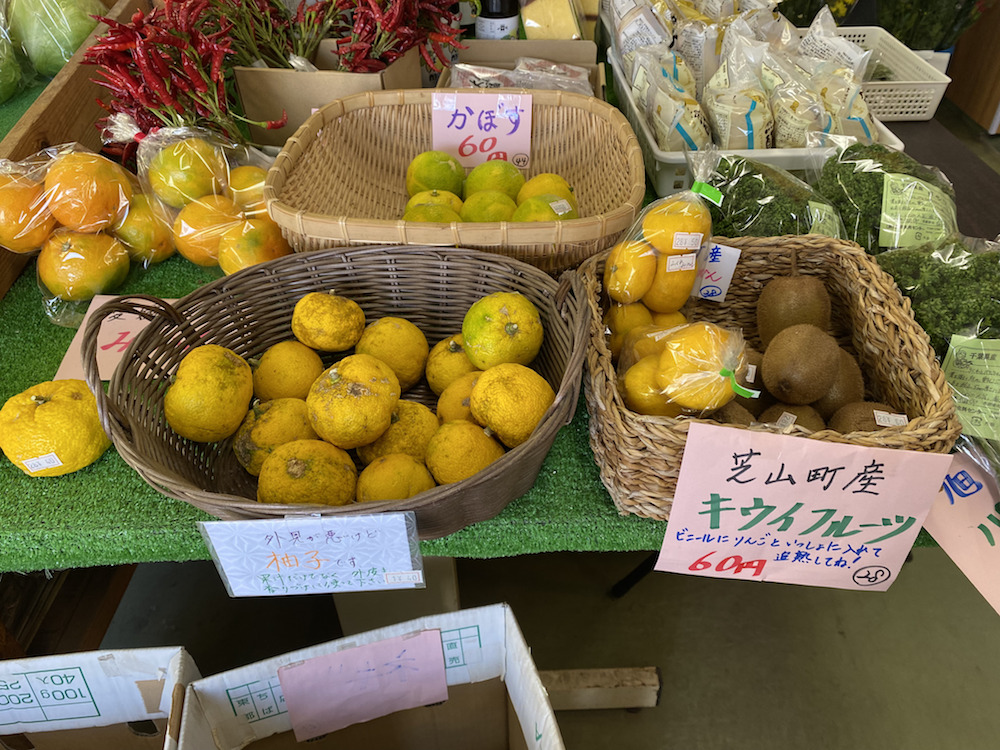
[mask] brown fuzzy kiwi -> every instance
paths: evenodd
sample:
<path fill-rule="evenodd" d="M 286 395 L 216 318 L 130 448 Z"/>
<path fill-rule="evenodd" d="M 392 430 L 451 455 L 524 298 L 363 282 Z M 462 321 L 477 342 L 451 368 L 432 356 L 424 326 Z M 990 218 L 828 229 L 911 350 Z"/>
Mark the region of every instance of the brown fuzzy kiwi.
<path fill-rule="evenodd" d="M 869 401 L 857 401 L 845 405 L 839 408 L 828 421 L 828 427 L 841 433 L 849 433 L 859 431 L 876 431 L 884 428 L 876 422 L 873 412 L 877 410 L 892 413 L 896 413 L 895 409 L 884 403 Z"/>
<path fill-rule="evenodd" d="M 857 360 L 848 352 L 841 347 L 837 373 L 833 382 L 826 394 L 811 404 L 825 420 L 829 420 L 840 407 L 846 404 L 864 400 L 865 386 L 863 374 Z"/>
<path fill-rule="evenodd" d="M 758 417 L 758 421 L 765 423 L 775 423 L 781 418 L 782 414 L 788 412 L 795 416 L 795 424 L 809 430 L 814 431 L 825 429 L 826 425 L 819 413 L 811 405 L 793 404 L 787 404 L 778 402 L 764 410 Z"/>
<path fill-rule="evenodd" d="M 829 390 L 837 373 L 840 350 L 836 340 L 828 333 L 816 326 L 808 323 L 793 325 L 778 332 L 765 351 L 761 365 L 761 373 L 765 387 L 779 401 L 791 404 L 809 404 L 820 398 Z"/>
<path fill-rule="evenodd" d="M 732 424 L 749 425 L 755 421 L 754 415 L 748 410 L 734 399 L 712 413 L 709 418 L 724 424 Z"/>
<path fill-rule="evenodd" d="M 793 253 L 791 275 L 774 277 L 762 289 L 757 301 L 756 311 L 758 334 L 762 344 L 765 349 L 778 332 L 792 325 L 803 323 L 810 323 L 825 331 L 829 329 L 831 316 L 831 302 L 829 294 L 822 280 L 816 276 L 799 275 L 796 264 L 797 258 Z"/>
<path fill-rule="evenodd" d="M 748 345 L 744 349 L 746 365 L 737 375 L 737 381 L 740 385 L 750 389 L 763 391 L 764 387 L 762 380 L 760 367 L 763 359 L 763 354 Z M 766 392 L 762 392 L 761 397 L 752 398 L 736 395 L 734 400 L 748 410 L 752 415 L 757 416 L 773 399 L 766 398 Z M 753 375 L 753 381 L 748 378 Z"/>

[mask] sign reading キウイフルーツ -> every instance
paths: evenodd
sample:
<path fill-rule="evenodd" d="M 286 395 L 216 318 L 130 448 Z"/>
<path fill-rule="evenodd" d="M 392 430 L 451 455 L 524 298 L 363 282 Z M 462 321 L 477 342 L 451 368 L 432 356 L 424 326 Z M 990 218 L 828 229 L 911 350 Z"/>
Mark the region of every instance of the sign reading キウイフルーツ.
<path fill-rule="evenodd" d="M 896 577 L 952 463 L 949 455 L 856 446 L 751 430 L 695 423 L 690 426 L 666 535 L 656 565 L 656 570 L 748 580 L 783 582 L 851 589 L 886 590 Z"/>
<path fill-rule="evenodd" d="M 454 155 L 464 167 L 472 167 L 492 159 L 503 159 L 525 170 L 531 163 L 531 129 L 532 99 L 531 94 L 458 92 L 432 94 L 432 143 L 434 149 Z"/>

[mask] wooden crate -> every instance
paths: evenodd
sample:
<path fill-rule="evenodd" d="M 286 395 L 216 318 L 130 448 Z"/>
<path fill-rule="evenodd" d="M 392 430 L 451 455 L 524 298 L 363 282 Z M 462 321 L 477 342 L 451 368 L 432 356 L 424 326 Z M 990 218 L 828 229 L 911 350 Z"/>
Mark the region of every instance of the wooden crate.
<path fill-rule="evenodd" d="M 28 110 L 0 142 L 0 158 L 17 160 L 25 158 L 49 146 L 70 142 L 78 142 L 96 151 L 101 147 L 101 132 L 94 124 L 105 114 L 95 100 L 107 91 L 91 80 L 95 75 L 93 67 L 81 64 L 84 52 L 96 38 L 107 31 L 105 24 L 99 24 L 90 37 L 51 81 Z M 19 255 L 0 248 L 0 298 L 2 298 L 28 262 L 30 255 Z M 102 0 L 108 8 L 107 17 L 113 20 L 126 22 L 136 10 L 149 11 L 150 0 Z"/>

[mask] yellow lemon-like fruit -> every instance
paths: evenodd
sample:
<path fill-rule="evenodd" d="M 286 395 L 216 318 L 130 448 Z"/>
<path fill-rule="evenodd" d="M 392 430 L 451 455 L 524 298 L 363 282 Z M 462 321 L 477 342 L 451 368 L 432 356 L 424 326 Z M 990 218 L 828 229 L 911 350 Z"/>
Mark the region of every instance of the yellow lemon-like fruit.
<path fill-rule="evenodd" d="M 605 263 L 603 280 L 605 291 L 612 300 L 625 304 L 638 302 L 647 292 L 652 285 L 657 266 L 657 254 L 654 248 L 644 241 L 622 240 L 611 249 Z"/>
<path fill-rule="evenodd" d="M 293 440 L 308 439 L 317 440 L 318 436 L 311 426 L 305 401 L 299 398 L 278 398 L 252 405 L 234 436 L 233 449 L 239 463 L 251 474 L 255 476 L 259 474 L 264 461 L 278 446 Z"/>
<path fill-rule="evenodd" d="M 683 254 L 696 252 L 704 241 L 710 238 L 712 230 L 711 214 L 704 202 L 699 199 L 678 196 L 664 199 L 650 206 L 644 214 L 641 222 L 643 238 L 661 253 L 666 255 Z"/>
<path fill-rule="evenodd" d="M 659 355 L 665 346 L 668 335 L 675 326 L 665 327 L 652 323 L 635 326 L 625 335 L 617 362 L 618 371 L 623 372 L 640 360 L 650 355 Z"/>
<path fill-rule="evenodd" d="M 318 351 L 333 352 L 345 351 L 355 346 L 360 338 L 365 328 L 365 313 L 358 303 L 346 297 L 330 293 L 310 292 L 298 300 L 293 308 L 291 327 L 294 336 L 303 344 Z"/>
<path fill-rule="evenodd" d="M 456 195 L 462 195 L 466 171 L 459 161 L 448 153 L 436 150 L 429 150 L 421 153 L 414 157 L 408 165 L 405 176 L 405 186 L 409 197 L 428 190 L 445 190 Z"/>
<path fill-rule="evenodd" d="M 465 200 L 460 211 L 460 218 L 465 222 L 498 222 L 511 220 L 517 206 L 513 199 L 506 193 L 496 190 L 482 190 L 468 196 Z"/>
<path fill-rule="evenodd" d="M 422 461 L 403 453 L 394 453 L 379 457 L 365 467 L 358 477 L 356 493 L 358 502 L 369 502 L 399 500 L 407 499 L 436 486 L 433 476 Z"/>
<path fill-rule="evenodd" d="M 624 401 L 628 408 L 641 414 L 674 417 L 680 415 L 682 411 L 680 406 L 666 397 L 657 383 L 657 374 L 659 370 L 659 355 L 651 354 L 635 362 L 625 373 L 621 387 Z"/>
<path fill-rule="evenodd" d="M 58 476 L 82 469 L 97 460 L 112 445 L 101 425 L 94 396 L 84 381 L 77 379 L 66 379 L 39 383 L 7 399 L 0 411 L 0 449 L 14 465 L 30 476 Z"/>
<path fill-rule="evenodd" d="M 127 249 L 132 260 L 146 266 L 158 263 L 173 255 L 176 249 L 171 224 L 163 210 L 144 193 L 135 193 L 130 202 L 127 215 L 113 230 L 113 234 Z"/>
<path fill-rule="evenodd" d="M 227 229 L 220 238 L 218 248 L 218 265 L 225 275 L 229 275 L 245 268 L 291 254 L 293 250 L 283 235 L 278 224 L 266 215 L 246 219 Z"/>
<path fill-rule="evenodd" d="M 510 220 L 516 222 L 536 222 L 569 220 L 579 218 L 578 211 L 574 204 L 565 198 L 554 194 L 542 194 L 525 199 L 520 203 Z"/>
<path fill-rule="evenodd" d="M 180 436 L 196 442 L 216 442 L 224 439 L 236 432 L 246 415 L 253 393 L 253 378 L 250 366 L 244 359 L 230 349 L 214 344 L 204 344 L 191 349 L 180 362 L 172 383 L 166 391 L 163 403 L 165 417 L 169 426 Z"/>
<path fill-rule="evenodd" d="M 735 397 L 730 378 L 722 371 L 738 372 L 743 364 L 742 345 L 734 353 L 733 332 L 711 323 L 699 321 L 675 329 L 666 337 L 665 345 L 660 355 L 656 377 L 657 384 L 665 396 L 689 413 L 704 413 L 720 408 Z"/>
<path fill-rule="evenodd" d="M 399 381 L 400 388 L 405 391 L 414 386 L 422 377 L 429 353 L 429 346 L 425 336 L 419 327 L 404 318 L 396 316 L 385 316 L 375 321 L 366 327 L 355 347 L 355 352 L 368 354 L 377 358 L 388 364 L 394 371 Z"/>
<path fill-rule="evenodd" d="M 690 255 L 679 256 L 660 253 L 657 257 L 656 269 L 651 286 L 640 300 L 653 312 L 670 313 L 679 311 L 690 297 L 697 277 L 697 269 Z"/>
<path fill-rule="evenodd" d="M 403 213 L 405 213 L 415 206 L 432 204 L 443 205 L 449 208 L 456 213 L 460 213 L 463 203 L 462 199 L 458 195 L 446 190 L 438 190 L 434 189 L 420 192 L 412 196 L 407 202 Z"/>
<path fill-rule="evenodd" d="M 430 408 L 418 402 L 400 399 L 392 416 L 389 426 L 374 442 L 357 447 L 357 455 L 362 464 L 368 464 L 382 456 L 394 453 L 404 453 L 423 461 L 425 456 L 427 444 L 439 426 L 438 418 Z"/>
<path fill-rule="evenodd" d="M 513 448 L 525 442 L 529 437 L 555 399 L 555 392 L 545 378 L 526 366 L 514 363 L 506 363 L 490 368 L 482 373 L 472 390 L 470 404 L 472 415 L 478 423 L 487 427 L 509 448 Z"/>
<path fill-rule="evenodd" d="M 471 169 L 464 182 L 464 196 L 466 203 L 471 195 L 483 191 L 498 191 L 507 195 L 516 208 L 515 200 L 525 183 L 525 178 L 519 169 L 512 163 L 502 159 L 491 159 L 475 166 Z"/>
<path fill-rule="evenodd" d="M 344 450 L 321 440 L 305 439 L 287 442 L 275 448 L 263 463 L 258 479 L 257 500 L 262 503 L 297 504 L 313 504 L 339 506 L 350 504 L 356 499 L 357 470 L 349 454 Z"/>
<path fill-rule="evenodd" d="M 305 399 L 313 383 L 325 369 L 320 356 L 311 348 L 294 339 L 290 339 L 272 345 L 258 358 L 250 362 L 253 369 L 253 380 L 254 396 L 262 401 L 280 398 L 290 398 Z"/>
<path fill-rule="evenodd" d="M 468 309 L 463 319 L 462 332 L 466 353 L 470 360 L 478 369 L 483 370 L 500 363 L 511 362 L 527 365 L 533 361 L 541 347 L 544 335 L 540 313 L 532 301 L 525 295 L 519 292 L 495 292 L 476 300 Z"/>
<path fill-rule="evenodd" d="M 648 308 L 640 302 L 626 303 L 612 302 L 603 317 L 603 322 L 608 333 L 608 345 L 614 360 L 619 358 L 624 340 L 630 331 L 637 327 L 652 324 L 652 316 Z"/>
<path fill-rule="evenodd" d="M 404 221 L 436 223 L 446 223 L 461 222 L 462 219 L 459 213 L 455 211 L 449 206 L 441 204 L 418 204 L 406 210 L 402 218 Z"/>
<path fill-rule="evenodd" d="M 560 197 L 566 200 L 579 212 L 577 198 L 571 184 L 563 177 L 555 173 L 541 173 L 527 180 L 519 191 L 515 199 L 518 205 L 530 198 L 546 194 Z"/>
<path fill-rule="evenodd" d="M 457 420 L 443 423 L 428 444 L 425 462 L 432 475 L 438 484 L 448 484 L 464 480 L 479 472 L 504 455 L 505 449 L 498 441 L 486 433 L 483 427 L 467 420 Z"/>
<path fill-rule="evenodd" d="M 345 450 L 372 442 L 388 429 L 400 395 L 399 381 L 389 365 L 369 354 L 357 353 L 346 357 L 323 372 L 310 389 L 306 399 L 313 428 L 322 439 Z"/>
<path fill-rule="evenodd" d="M 425 377 L 432 392 L 436 395 L 440 396 L 444 389 L 460 376 L 473 371 L 478 371 L 466 354 L 462 334 L 458 333 L 441 340 L 431 348 L 425 367 Z"/>
<path fill-rule="evenodd" d="M 678 311 L 672 312 L 660 312 L 652 311 L 652 322 L 657 325 L 664 328 L 670 328 L 686 324 L 688 321 L 684 314 Z"/>
<path fill-rule="evenodd" d="M 65 229 L 54 232 L 43 244 L 36 260 L 37 276 L 47 290 L 54 296 L 67 301 L 80 301 L 92 299 L 95 295 L 114 290 L 126 280 L 131 265 L 129 253 L 122 243 L 110 235 L 102 232 L 88 233 Z"/>
<path fill-rule="evenodd" d="M 264 168 L 254 165 L 243 165 L 234 168 L 230 171 L 228 185 L 230 197 L 242 210 L 247 217 L 267 216 L 267 211 L 263 196 L 263 190 L 266 179 L 267 172 Z"/>
<path fill-rule="evenodd" d="M 175 208 L 181 208 L 190 202 L 214 194 L 222 194 L 228 175 L 228 166 L 223 150 L 198 137 L 190 137 L 162 147 L 151 160 L 147 170 L 147 178 L 153 193 L 165 203 Z"/>
<path fill-rule="evenodd" d="M 450 421 L 460 420 L 475 421 L 471 413 L 471 392 L 482 371 L 474 370 L 455 379 L 440 394 L 436 407 L 436 412 L 439 422 L 443 424 Z"/>

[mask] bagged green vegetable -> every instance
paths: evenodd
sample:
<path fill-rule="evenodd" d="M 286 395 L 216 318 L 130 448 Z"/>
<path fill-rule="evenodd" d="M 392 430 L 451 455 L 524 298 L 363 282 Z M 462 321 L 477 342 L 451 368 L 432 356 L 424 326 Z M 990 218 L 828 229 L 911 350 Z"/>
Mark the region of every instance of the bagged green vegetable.
<path fill-rule="evenodd" d="M 845 235 L 844 227 L 836 208 L 809 185 L 785 170 L 750 158 L 709 150 L 687 155 L 690 162 L 707 162 L 711 168 L 711 175 L 706 181 L 721 192 L 722 198 L 719 205 L 710 204 L 715 234 L 728 237 L 797 235 L 814 233 L 841 238 Z"/>
<path fill-rule="evenodd" d="M 36 71 L 46 77 L 54 76 L 88 37 L 98 23 L 94 17 L 107 14 L 107 7 L 99 0 L 9 0 L 8 15 L 10 26 L 11 41 L 22 48 Z"/>
<path fill-rule="evenodd" d="M 877 261 L 895 280 L 902 293 L 910 298 L 914 319 L 927 333 L 937 355 L 943 360 L 952 336 L 956 334 L 984 339 L 1000 339 L 1000 243 L 976 238 L 969 238 L 956 234 L 945 239 L 915 247 L 895 249 L 878 255 Z"/>
<path fill-rule="evenodd" d="M 854 143 L 827 159 L 815 184 L 817 190 L 838 210 L 846 229 L 846 238 L 855 241 L 873 255 L 892 248 L 913 247 L 946 239 L 958 233 L 954 188 L 940 170 L 920 164 L 909 155 L 881 144 Z"/>
<path fill-rule="evenodd" d="M 0 5 L 0 103 L 5 102 L 20 90 L 23 79 L 23 72 L 14 47 L 9 37 L 8 28 L 4 14 L 2 5 Z"/>

